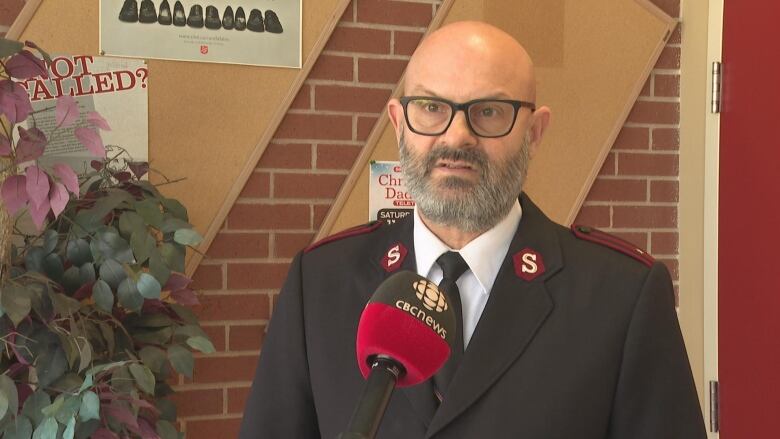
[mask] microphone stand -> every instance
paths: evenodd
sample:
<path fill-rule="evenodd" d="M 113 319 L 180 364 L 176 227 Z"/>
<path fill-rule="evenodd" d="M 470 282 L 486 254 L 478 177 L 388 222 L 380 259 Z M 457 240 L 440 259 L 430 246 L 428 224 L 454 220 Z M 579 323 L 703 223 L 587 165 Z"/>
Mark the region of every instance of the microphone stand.
<path fill-rule="evenodd" d="M 402 365 L 390 357 L 379 355 L 372 360 L 371 369 L 363 392 L 350 421 L 346 432 L 339 435 L 338 439 L 374 439 L 397 381 L 405 372 Z"/>

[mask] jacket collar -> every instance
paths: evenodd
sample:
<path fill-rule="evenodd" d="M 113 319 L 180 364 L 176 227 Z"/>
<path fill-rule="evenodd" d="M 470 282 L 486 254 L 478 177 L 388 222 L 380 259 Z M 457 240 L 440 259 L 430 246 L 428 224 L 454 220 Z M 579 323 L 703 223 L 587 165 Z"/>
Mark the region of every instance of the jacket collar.
<path fill-rule="evenodd" d="M 403 392 L 428 429 L 426 437 L 430 437 L 445 427 L 466 410 L 499 379 L 522 354 L 553 309 L 553 303 L 545 285 L 546 280 L 552 277 L 563 267 L 563 263 L 557 226 L 523 193 L 520 198 L 523 215 L 495 281 L 487 303 L 457 372 L 449 388 L 447 397 L 437 409 L 431 379 L 419 385 L 403 388 Z M 382 281 L 398 270 L 416 271 L 413 237 L 413 221 L 410 215 L 391 226 L 381 228 L 385 231 L 378 238 L 378 253 L 372 257 L 373 264 Z M 516 257 L 530 248 L 543 259 L 544 266 L 542 274 L 530 280 L 522 279 L 516 272 Z M 398 267 L 391 272 L 386 269 L 382 262 L 392 248 L 400 244 L 407 251 Z"/>

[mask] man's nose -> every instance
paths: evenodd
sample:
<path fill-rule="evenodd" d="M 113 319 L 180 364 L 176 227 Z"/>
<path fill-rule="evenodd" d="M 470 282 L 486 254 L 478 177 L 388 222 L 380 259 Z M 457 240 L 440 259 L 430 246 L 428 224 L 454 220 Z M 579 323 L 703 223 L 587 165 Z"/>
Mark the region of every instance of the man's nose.
<path fill-rule="evenodd" d="M 454 147 L 469 146 L 475 146 L 478 140 L 476 136 L 470 128 L 464 111 L 457 111 L 450 125 L 447 130 L 442 136 L 444 141 L 449 145 Z"/>

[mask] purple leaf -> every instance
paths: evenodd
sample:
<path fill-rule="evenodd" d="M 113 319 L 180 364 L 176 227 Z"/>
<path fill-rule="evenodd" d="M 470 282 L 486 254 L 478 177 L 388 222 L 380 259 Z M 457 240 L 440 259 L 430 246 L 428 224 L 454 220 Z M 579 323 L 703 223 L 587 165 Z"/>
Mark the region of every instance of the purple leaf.
<path fill-rule="evenodd" d="M 48 142 L 48 141 L 44 133 L 39 128 L 31 128 L 30 130 L 26 130 L 20 126 L 19 129 L 19 140 L 17 146 L 17 162 L 21 163 L 39 158 L 43 153 Z"/>
<path fill-rule="evenodd" d="M 94 155 L 100 157 L 106 157 L 105 147 L 98 133 L 91 129 L 82 127 L 74 129 L 74 134 L 83 145 Z"/>
<path fill-rule="evenodd" d="M 42 230 L 46 218 L 50 210 L 50 204 L 48 198 L 37 207 L 34 203 L 30 203 L 29 207 L 29 211 L 34 224 L 35 224 L 38 231 Z"/>
<path fill-rule="evenodd" d="M 12 152 L 11 148 L 11 144 L 9 139 L 3 135 L 0 135 L 0 156 L 10 156 Z"/>
<path fill-rule="evenodd" d="M 148 421 L 142 418 L 139 418 L 140 435 L 142 439 L 160 439 L 160 436 L 156 432 L 154 428 Z"/>
<path fill-rule="evenodd" d="M 57 98 L 55 113 L 57 127 L 67 127 L 73 124 L 78 118 L 80 114 L 80 110 L 75 98 L 66 94 L 64 94 Z"/>
<path fill-rule="evenodd" d="M 139 432 L 139 428 L 136 416 L 127 408 L 123 406 L 115 404 L 112 404 L 104 408 L 105 412 L 116 420 L 128 427 L 128 429 L 132 431 L 137 433 Z"/>
<path fill-rule="evenodd" d="M 149 166 L 148 162 L 128 162 L 128 166 L 136 177 L 136 178 L 140 179 L 149 171 Z"/>
<path fill-rule="evenodd" d="M 14 175 L 9 177 L 3 182 L 1 191 L 3 202 L 9 215 L 14 215 L 18 210 L 27 205 L 29 198 L 26 188 L 26 177 L 23 175 Z"/>
<path fill-rule="evenodd" d="M 0 82 L 0 114 L 5 115 L 10 123 L 13 124 L 26 120 L 29 115 L 33 110 L 26 90 L 20 85 L 10 80 L 4 80 Z"/>
<path fill-rule="evenodd" d="M 10 77 L 27 80 L 38 77 L 48 78 L 48 73 L 44 61 L 35 56 L 33 53 L 23 49 L 22 51 L 13 56 L 5 63 L 6 71 Z"/>
<path fill-rule="evenodd" d="M 54 183 L 51 188 L 49 195 L 49 200 L 51 209 L 56 219 L 59 215 L 65 208 L 69 199 L 67 191 L 64 185 L 60 183 Z"/>
<path fill-rule="evenodd" d="M 88 113 L 86 117 L 87 122 L 88 122 L 94 126 L 103 130 L 110 131 L 111 129 L 109 125 L 105 119 L 97 112 L 93 111 Z"/>
<path fill-rule="evenodd" d="M 79 187 L 78 179 L 76 174 L 68 164 L 60 163 L 53 166 L 54 171 L 57 176 L 69 191 L 78 197 L 80 192 Z"/>
<path fill-rule="evenodd" d="M 103 169 L 103 163 L 97 160 L 93 160 L 90 162 L 90 166 L 97 171 L 99 171 Z"/>
<path fill-rule="evenodd" d="M 100 428 L 94 432 L 91 436 L 92 439 L 119 439 L 119 436 L 118 436 L 113 432 L 105 428 Z"/>
<path fill-rule="evenodd" d="M 171 298 L 181 305 L 192 306 L 199 305 L 200 303 L 195 294 L 192 290 L 188 289 L 182 289 L 171 292 Z"/>
<path fill-rule="evenodd" d="M 48 208 L 48 196 L 50 188 L 49 179 L 47 174 L 43 170 L 38 167 L 33 165 L 26 168 L 25 173 L 27 177 L 26 182 L 26 187 L 32 206 L 39 207 L 45 202 Z"/>
<path fill-rule="evenodd" d="M 176 272 L 172 272 L 169 278 L 164 287 L 165 289 L 173 291 L 177 291 L 187 287 L 193 280 L 184 275 Z"/>

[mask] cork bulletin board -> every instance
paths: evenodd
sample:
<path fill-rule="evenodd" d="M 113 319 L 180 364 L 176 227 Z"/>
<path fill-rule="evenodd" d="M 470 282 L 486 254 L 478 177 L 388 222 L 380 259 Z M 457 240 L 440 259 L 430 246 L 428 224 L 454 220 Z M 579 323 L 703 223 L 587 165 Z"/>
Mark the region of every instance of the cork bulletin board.
<path fill-rule="evenodd" d="M 303 65 L 302 69 L 260 67 L 158 60 L 149 60 L 149 155 L 151 166 L 173 181 L 184 177 L 184 181 L 162 187 L 164 194 L 178 199 L 188 207 L 191 222 L 205 235 L 199 250 L 205 253 L 260 157 L 350 0 L 317 0 L 304 2 L 302 20 L 304 24 L 302 33 Z M 51 53 L 99 55 L 99 39 L 98 2 L 93 0 L 29 0 L 8 33 L 9 38 L 33 41 Z M 189 257 L 186 272 L 191 275 L 201 258 L 198 254 Z"/>
<path fill-rule="evenodd" d="M 552 108 L 552 121 L 539 152 L 531 164 L 525 190 L 555 222 L 568 225 L 573 221 L 595 178 L 675 25 L 676 21 L 647 0 L 445 0 L 432 24 L 431 30 L 450 22 L 468 19 L 484 20 L 501 28 L 516 37 L 526 48 L 535 62 L 538 82 L 537 104 Z M 394 131 L 385 111 L 381 116 L 322 226 L 317 238 L 367 221 L 368 203 L 368 163 L 372 160 L 398 160 Z M 402 89 L 402 82 L 393 95 L 400 96 Z"/>

